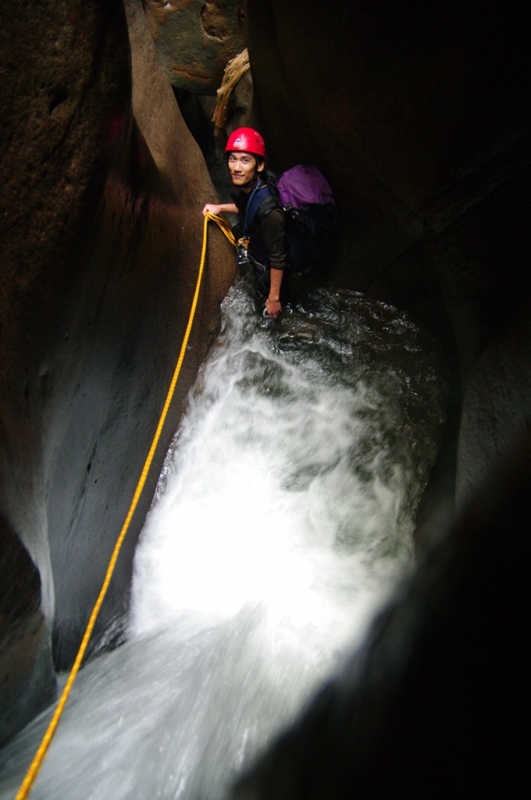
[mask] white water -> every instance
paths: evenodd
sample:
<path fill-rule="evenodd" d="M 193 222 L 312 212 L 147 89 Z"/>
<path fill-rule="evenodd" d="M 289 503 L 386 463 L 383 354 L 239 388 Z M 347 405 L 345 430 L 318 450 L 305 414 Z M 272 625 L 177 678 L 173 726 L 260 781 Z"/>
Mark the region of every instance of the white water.
<path fill-rule="evenodd" d="M 226 300 L 224 332 L 201 375 L 187 415 L 168 458 L 136 555 L 129 642 L 117 650 L 95 659 L 81 673 L 31 796 L 48 800 L 180 798 L 224 798 L 232 781 L 284 726 L 288 725 L 362 638 L 369 620 L 410 557 L 412 518 L 433 453 L 443 405 L 435 358 L 414 326 L 394 310 L 352 294 L 319 293 L 306 310 L 275 324 L 257 319 L 243 282 Z M 33 723 L 0 753 L 0 798 L 13 798 L 48 720 L 47 713 Z"/>

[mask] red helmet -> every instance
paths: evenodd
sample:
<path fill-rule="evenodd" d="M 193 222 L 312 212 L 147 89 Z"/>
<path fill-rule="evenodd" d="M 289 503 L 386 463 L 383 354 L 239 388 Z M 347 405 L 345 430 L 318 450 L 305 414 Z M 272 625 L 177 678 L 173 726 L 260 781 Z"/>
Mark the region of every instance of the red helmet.
<path fill-rule="evenodd" d="M 224 152 L 240 151 L 247 152 L 260 157 L 265 158 L 266 154 L 264 139 L 257 130 L 247 127 L 242 127 L 237 129 L 230 135 Z"/>

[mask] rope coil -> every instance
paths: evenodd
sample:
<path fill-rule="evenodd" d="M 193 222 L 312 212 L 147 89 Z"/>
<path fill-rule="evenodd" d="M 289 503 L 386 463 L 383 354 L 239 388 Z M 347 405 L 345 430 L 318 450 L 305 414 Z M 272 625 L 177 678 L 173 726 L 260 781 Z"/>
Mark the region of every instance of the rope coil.
<path fill-rule="evenodd" d="M 175 369 L 155 433 L 126 517 L 112 553 L 103 583 L 91 614 L 73 665 L 50 722 L 17 794 L 15 800 L 26 800 L 30 793 L 51 743 L 88 646 L 97 618 L 108 589 L 122 545 L 142 493 L 174 394 L 189 340 L 197 307 L 207 250 L 208 221 L 212 220 L 217 224 L 232 245 L 236 243 L 231 228 L 226 220 L 207 211 L 204 218 L 202 248 L 197 280 L 187 325 Z"/>

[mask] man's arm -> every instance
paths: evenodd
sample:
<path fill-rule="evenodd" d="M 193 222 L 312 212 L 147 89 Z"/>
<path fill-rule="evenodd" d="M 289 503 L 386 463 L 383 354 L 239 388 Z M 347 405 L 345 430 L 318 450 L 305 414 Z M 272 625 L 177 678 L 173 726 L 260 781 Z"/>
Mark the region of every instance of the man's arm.
<path fill-rule="evenodd" d="M 278 207 L 265 216 L 260 225 L 260 230 L 268 255 L 270 266 L 270 290 L 265 305 L 268 315 L 275 319 L 282 310 L 280 299 L 280 292 L 286 263 L 285 240 L 285 219 L 284 212 Z"/>
<path fill-rule="evenodd" d="M 276 318 L 282 309 L 280 298 L 280 291 L 283 278 L 283 270 L 270 267 L 270 286 L 269 295 L 265 302 L 265 307 L 270 317 Z"/>

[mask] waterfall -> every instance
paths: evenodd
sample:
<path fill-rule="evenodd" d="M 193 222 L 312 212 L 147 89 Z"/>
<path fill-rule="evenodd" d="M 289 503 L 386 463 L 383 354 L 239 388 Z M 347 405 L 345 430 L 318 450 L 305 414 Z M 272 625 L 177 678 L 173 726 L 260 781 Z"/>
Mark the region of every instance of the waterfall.
<path fill-rule="evenodd" d="M 434 343 L 400 311 L 352 292 L 315 289 L 295 312 L 272 322 L 256 315 L 245 276 L 235 285 L 224 302 L 222 332 L 198 378 L 187 411 L 169 451 L 136 553 L 128 638 L 122 647 L 93 659 L 81 672 L 31 796 L 36 800 L 187 798 L 220 800 L 229 794 L 231 783 L 299 713 L 362 640 L 370 620 L 412 560 L 413 517 L 436 452 L 444 415 L 445 387 Z M 47 710 L 0 751 L 0 799 L 14 797 L 51 714 Z"/>

